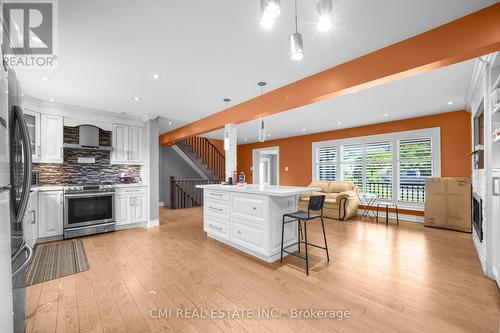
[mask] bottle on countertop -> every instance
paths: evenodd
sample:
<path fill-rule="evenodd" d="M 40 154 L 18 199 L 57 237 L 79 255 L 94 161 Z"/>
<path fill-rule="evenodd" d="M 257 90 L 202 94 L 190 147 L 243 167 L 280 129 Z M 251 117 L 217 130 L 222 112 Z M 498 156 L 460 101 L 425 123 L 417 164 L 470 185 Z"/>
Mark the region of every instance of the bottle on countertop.
<path fill-rule="evenodd" d="M 244 172 L 240 172 L 239 177 L 239 183 L 244 184 L 245 182 L 245 176 Z"/>

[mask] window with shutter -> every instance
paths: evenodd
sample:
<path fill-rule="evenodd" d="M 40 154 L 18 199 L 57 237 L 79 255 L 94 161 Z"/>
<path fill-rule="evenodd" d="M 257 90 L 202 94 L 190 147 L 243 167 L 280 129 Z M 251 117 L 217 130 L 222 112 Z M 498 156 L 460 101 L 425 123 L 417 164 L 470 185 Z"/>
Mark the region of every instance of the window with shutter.
<path fill-rule="evenodd" d="M 398 147 L 398 152 L 399 158 L 398 162 L 399 176 L 399 191 L 398 200 L 407 202 L 422 203 L 425 201 L 425 182 L 426 178 L 431 177 L 433 169 L 432 142 L 432 138 L 422 138 L 420 139 L 411 139 L 399 140 Z"/>
<path fill-rule="evenodd" d="M 331 147 L 322 147 L 318 149 L 317 153 L 318 179 L 321 180 L 335 180 L 337 175 L 336 168 L 337 162 L 337 151 L 335 146 Z"/>
<path fill-rule="evenodd" d="M 393 169 L 392 164 L 392 145 L 390 141 L 383 142 L 379 142 L 367 143 L 365 147 L 365 192 L 377 194 L 379 198 L 390 200 L 393 198 L 392 190 L 393 178 L 392 173 Z"/>
<path fill-rule="evenodd" d="M 341 160 L 342 180 L 351 181 L 360 188 L 360 191 L 363 191 L 363 145 L 359 144 L 353 144 L 351 145 L 343 145 L 341 148 Z"/>

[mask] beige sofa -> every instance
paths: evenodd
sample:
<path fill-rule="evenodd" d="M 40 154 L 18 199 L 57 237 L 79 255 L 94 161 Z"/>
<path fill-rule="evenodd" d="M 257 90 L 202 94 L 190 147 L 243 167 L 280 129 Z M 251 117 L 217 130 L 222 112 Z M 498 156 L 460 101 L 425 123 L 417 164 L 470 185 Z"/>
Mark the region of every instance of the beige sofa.
<path fill-rule="evenodd" d="M 340 220 L 346 220 L 351 218 L 357 216 L 358 206 L 359 201 L 358 194 L 358 187 L 353 184 L 355 183 L 348 181 L 314 181 L 307 186 L 310 187 L 321 188 L 322 191 L 303 194 L 300 195 L 299 200 L 299 209 L 307 212 L 310 195 L 325 195 L 324 216 L 330 218 Z"/>

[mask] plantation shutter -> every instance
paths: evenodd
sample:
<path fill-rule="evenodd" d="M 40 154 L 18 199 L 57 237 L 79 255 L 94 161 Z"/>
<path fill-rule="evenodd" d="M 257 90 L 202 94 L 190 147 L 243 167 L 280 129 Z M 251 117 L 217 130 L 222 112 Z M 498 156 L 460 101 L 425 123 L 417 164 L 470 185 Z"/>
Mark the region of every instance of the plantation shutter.
<path fill-rule="evenodd" d="M 399 200 L 408 202 L 421 203 L 425 202 L 425 182 L 426 178 L 431 177 L 433 168 L 432 157 L 432 142 L 431 138 L 423 138 L 419 139 L 410 139 L 400 140 L 398 145 L 399 163 Z"/>
<path fill-rule="evenodd" d="M 342 152 L 341 162 L 342 174 L 342 180 L 351 181 L 361 189 L 362 192 L 363 186 L 363 145 L 359 144 L 352 144 L 350 145 L 343 145 L 341 150 Z"/>
<path fill-rule="evenodd" d="M 335 146 L 330 147 L 322 147 L 318 149 L 318 180 L 336 180 L 337 170 L 336 164 L 337 162 L 337 150 Z"/>
<path fill-rule="evenodd" d="M 386 141 L 380 142 L 367 143 L 365 149 L 365 191 L 369 193 L 377 194 L 380 199 L 392 200 L 392 190 L 393 178 L 392 174 L 393 170 L 392 165 L 392 145 L 390 141 Z"/>

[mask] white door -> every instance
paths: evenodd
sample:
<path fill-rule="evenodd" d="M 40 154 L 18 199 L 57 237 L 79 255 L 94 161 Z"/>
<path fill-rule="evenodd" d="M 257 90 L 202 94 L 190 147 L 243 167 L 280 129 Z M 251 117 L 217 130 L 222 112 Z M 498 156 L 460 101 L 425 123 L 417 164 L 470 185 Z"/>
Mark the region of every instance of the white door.
<path fill-rule="evenodd" d="M 128 160 L 129 151 L 128 150 L 128 126 L 122 125 L 113 125 L 113 133 L 112 140 L 113 152 L 112 157 L 113 155 L 112 163 L 126 163 Z"/>
<path fill-rule="evenodd" d="M 145 194 L 142 194 L 138 195 L 133 195 L 130 197 L 131 213 L 131 217 L 132 223 L 137 223 L 144 222 L 147 220 L 146 211 L 146 196 Z"/>
<path fill-rule="evenodd" d="M 39 193 L 39 205 L 38 234 L 39 238 L 56 236 L 63 234 L 63 195 L 62 191 L 43 191 Z"/>
<path fill-rule="evenodd" d="M 129 148 L 129 152 L 128 161 L 132 163 L 142 163 L 142 154 L 144 138 L 144 129 L 141 127 L 129 126 L 129 142 L 128 146 Z"/>
<path fill-rule="evenodd" d="M 27 125 L 30 138 L 30 142 L 32 154 L 32 162 L 39 162 L 41 158 L 41 142 L 40 144 L 41 139 L 40 124 L 41 117 L 40 113 L 35 112 L 28 110 L 24 110 L 24 117 Z"/>
<path fill-rule="evenodd" d="M 41 162 L 48 163 L 63 163 L 63 117 L 51 115 L 45 115 L 44 113 L 41 117 Z"/>
<path fill-rule="evenodd" d="M 270 185 L 271 179 L 271 159 L 267 157 L 261 157 L 260 160 L 259 172 L 260 178 L 260 182 L 258 182 L 262 185 Z"/>
<path fill-rule="evenodd" d="M 131 222 L 130 215 L 130 209 L 131 211 L 130 202 L 130 196 L 128 195 L 117 195 L 115 198 L 115 215 L 116 225 L 125 225 L 130 223 Z"/>

